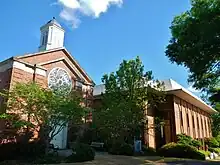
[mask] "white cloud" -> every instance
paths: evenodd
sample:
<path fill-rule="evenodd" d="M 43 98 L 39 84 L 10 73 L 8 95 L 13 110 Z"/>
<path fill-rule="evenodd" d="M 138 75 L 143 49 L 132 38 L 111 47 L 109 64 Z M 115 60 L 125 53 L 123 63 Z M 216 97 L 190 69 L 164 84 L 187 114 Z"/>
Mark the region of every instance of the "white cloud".
<path fill-rule="evenodd" d="M 101 14 L 107 12 L 108 8 L 113 5 L 119 6 L 119 7 L 123 4 L 123 0 L 57 0 L 57 4 L 60 4 L 63 8 L 59 15 L 60 15 L 60 17 L 72 25 L 73 28 L 77 28 L 80 23 L 80 15 L 87 16 L 95 18 L 99 18 Z"/>
<path fill-rule="evenodd" d="M 189 86 L 187 89 L 191 92 L 196 93 L 200 93 L 201 91 L 194 88 L 193 85 Z"/>

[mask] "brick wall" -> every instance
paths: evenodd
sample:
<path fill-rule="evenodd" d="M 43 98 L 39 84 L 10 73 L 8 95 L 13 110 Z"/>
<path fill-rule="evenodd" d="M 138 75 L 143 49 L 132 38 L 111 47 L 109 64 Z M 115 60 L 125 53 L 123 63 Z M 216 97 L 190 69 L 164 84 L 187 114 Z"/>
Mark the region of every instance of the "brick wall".
<path fill-rule="evenodd" d="M 12 69 L 9 69 L 3 72 L 0 72 L 0 90 L 5 89 L 9 89 L 11 80 Z M 1 107 L 3 102 L 3 98 L 1 96 L 0 98 L 0 107 Z"/>

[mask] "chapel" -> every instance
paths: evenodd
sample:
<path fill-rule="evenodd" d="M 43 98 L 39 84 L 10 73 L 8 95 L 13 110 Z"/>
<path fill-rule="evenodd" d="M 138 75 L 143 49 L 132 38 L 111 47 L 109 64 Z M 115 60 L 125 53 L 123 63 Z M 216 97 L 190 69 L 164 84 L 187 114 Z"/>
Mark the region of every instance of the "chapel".
<path fill-rule="evenodd" d="M 55 18 L 53 18 L 40 28 L 41 35 L 40 40 L 40 44 L 38 48 L 38 52 L 27 54 L 20 56 L 15 56 L 8 59 L 4 61 L 0 62 L 0 89 L 10 89 L 15 83 L 20 82 L 35 82 L 39 84 L 43 87 L 53 89 L 61 89 L 64 87 L 69 91 L 76 89 L 82 91 L 83 96 L 85 100 L 84 104 L 89 107 L 92 103 L 92 97 L 94 82 L 86 72 L 74 58 L 67 50 L 64 46 L 64 42 L 65 32 L 64 28 L 59 24 Z M 54 140 L 54 143 L 60 147 L 58 148 L 66 148 L 67 130 L 64 129 Z M 3 101 L 0 97 L 0 106 Z"/>
<path fill-rule="evenodd" d="M 53 18 L 40 28 L 41 33 L 40 44 L 38 48 L 38 52 L 19 56 L 12 57 L 4 61 L 0 62 L 0 89 L 10 89 L 15 83 L 20 82 L 26 83 L 29 82 L 35 82 L 41 85 L 42 87 L 52 89 L 62 89 L 64 88 L 69 91 L 74 90 L 79 90 L 82 92 L 84 100 L 84 105 L 89 107 L 96 108 L 102 106 L 102 96 L 105 92 L 105 85 L 95 85 L 93 81 L 87 73 L 67 50 L 64 46 L 65 29 Z M 148 124 L 143 132 L 143 142 L 150 147 L 154 148 L 158 148 L 167 143 L 177 141 L 177 135 L 183 133 L 192 137 L 193 138 L 202 140 L 203 139 L 212 137 L 211 126 L 211 115 L 217 113 L 214 109 L 198 97 L 173 80 L 171 79 L 162 81 L 165 85 L 166 98 L 167 102 L 158 107 L 164 121 L 163 127 L 158 132 L 154 127 L 156 119 L 155 109 L 146 109 L 146 116 Z M 68 125 L 52 140 L 52 143 L 62 149 L 66 149 L 68 142 Z M 0 124 L 0 132 L 2 129 L 3 124 Z M 3 101 L 0 97 L 0 107 Z M 88 120 L 91 121 L 91 114 Z"/>

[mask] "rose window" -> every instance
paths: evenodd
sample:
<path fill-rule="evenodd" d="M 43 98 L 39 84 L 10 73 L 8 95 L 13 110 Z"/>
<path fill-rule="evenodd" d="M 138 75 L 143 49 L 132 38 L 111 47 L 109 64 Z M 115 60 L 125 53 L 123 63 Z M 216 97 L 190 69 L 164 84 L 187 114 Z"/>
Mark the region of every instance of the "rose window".
<path fill-rule="evenodd" d="M 48 76 L 48 87 L 52 90 L 57 93 L 62 93 L 69 94 L 72 89 L 72 81 L 67 71 L 61 68 L 55 68 L 51 70 Z"/>

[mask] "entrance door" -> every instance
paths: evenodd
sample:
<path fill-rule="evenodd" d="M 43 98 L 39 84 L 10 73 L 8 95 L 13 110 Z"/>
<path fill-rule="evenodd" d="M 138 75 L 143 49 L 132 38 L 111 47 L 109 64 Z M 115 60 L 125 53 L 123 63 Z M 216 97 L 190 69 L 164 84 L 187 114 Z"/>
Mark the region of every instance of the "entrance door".
<path fill-rule="evenodd" d="M 68 126 L 65 127 L 55 136 L 51 142 L 54 146 L 59 148 L 60 149 L 66 149 L 67 147 L 67 134 Z M 56 129 L 56 132 L 59 128 L 58 126 Z"/>

